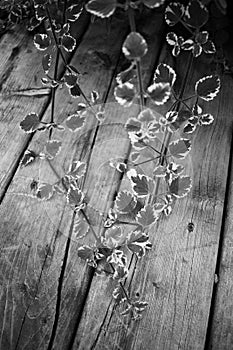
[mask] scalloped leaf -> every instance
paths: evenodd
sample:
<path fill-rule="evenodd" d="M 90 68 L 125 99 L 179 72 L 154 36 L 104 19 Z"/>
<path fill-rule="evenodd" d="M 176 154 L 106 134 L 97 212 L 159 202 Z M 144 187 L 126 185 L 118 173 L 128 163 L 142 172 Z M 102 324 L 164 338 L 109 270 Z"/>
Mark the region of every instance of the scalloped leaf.
<path fill-rule="evenodd" d="M 169 83 L 153 83 L 152 85 L 148 87 L 147 92 L 147 93 L 155 104 L 158 105 L 162 105 L 166 103 L 170 97 L 171 93 L 171 88 Z"/>
<path fill-rule="evenodd" d="M 80 96 L 81 94 L 80 89 L 77 83 L 74 85 L 74 86 L 69 89 L 70 95 L 74 98 L 76 98 Z"/>
<path fill-rule="evenodd" d="M 20 126 L 22 130 L 26 133 L 31 133 L 37 130 L 40 124 L 40 120 L 38 115 L 35 113 L 30 113 L 20 122 Z"/>
<path fill-rule="evenodd" d="M 127 82 L 118 86 L 114 89 L 114 94 L 115 98 L 119 104 L 125 107 L 129 107 L 132 104 L 136 94 L 136 90 L 133 84 Z"/>
<path fill-rule="evenodd" d="M 154 80 L 153 78 L 154 83 L 168 83 L 171 85 L 169 86 L 173 86 L 176 80 L 176 74 L 173 68 L 168 65 L 164 63 L 160 63 L 157 68 L 154 75 Z"/>
<path fill-rule="evenodd" d="M 133 190 L 137 197 L 142 198 L 140 197 L 144 197 L 153 192 L 153 191 L 155 184 L 152 178 L 149 177 L 145 175 L 138 174 L 135 176 L 131 176 L 131 178 L 130 178 Z"/>
<path fill-rule="evenodd" d="M 48 200 L 53 196 L 54 192 L 53 185 L 44 183 L 43 184 L 39 184 L 37 188 L 36 196 L 41 200 Z"/>
<path fill-rule="evenodd" d="M 174 197 L 178 198 L 182 198 L 186 196 L 189 193 L 192 186 L 192 182 L 190 177 L 188 176 L 182 176 L 175 178 L 171 183 L 169 187 L 170 192 Z"/>
<path fill-rule="evenodd" d="M 191 149 L 191 142 L 189 139 L 181 138 L 180 139 L 173 141 L 169 143 L 169 150 L 172 156 L 179 159 L 184 159 L 187 155 Z"/>
<path fill-rule="evenodd" d="M 77 76 L 75 74 L 71 73 L 66 73 L 63 78 L 64 78 L 64 81 L 67 87 L 71 88 L 75 86 L 77 82 Z"/>
<path fill-rule="evenodd" d="M 143 227 L 147 227 L 154 223 L 158 220 L 158 217 L 155 211 L 151 205 L 149 204 L 140 210 L 141 211 L 137 214 L 136 219 L 137 223 L 143 226 Z"/>
<path fill-rule="evenodd" d="M 142 123 L 136 118 L 129 118 L 126 124 L 125 123 L 125 128 L 127 131 L 128 132 L 136 132 L 140 131 L 142 127 Z"/>
<path fill-rule="evenodd" d="M 85 124 L 86 120 L 86 117 L 83 113 L 82 115 L 78 114 L 74 114 L 70 116 L 66 119 L 66 126 L 73 132 L 75 132 L 81 129 Z"/>
<path fill-rule="evenodd" d="M 186 23 L 188 25 L 194 28 L 199 28 L 201 27 L 208 21 L 209 15 L 207 8 L 198 0 L 191 0 L 188 4 L 186 8 L 185 13 L 183 19 Z"/>
<path fill-rule="evenodd" d="M 148 49 L 148 47 L 146 41 L 141 34 L 140 34 L 136 32 L 131 32 L 127 37 L 124 42 L 122 49 L 123 52 L 126 58 L 130 60 L 139 60 L 147 53 Z"/>
<path fill-rule="evenodd" d="M 220 90 L 220 78 L 216 75 L 210 75 L 212 76 L 207 76 L 202 78 L 196 82 L 195 87 L 195 91 L 198 97 L 202 98 L 203 100 L 208 101 L 212 100 L 216 97 Z"/>
<path fill-rule="evenodd" d="M 122 240 L 122 231 L 121 227 L 117 226 L 113 226 L 113 227 L 107 229 L 105 233 L 105 236 L 103 240 L 105 247 L 106 245 L 109 249 L 113 249 L 119 246 Z"/>
<path fill-rule="evenodd" d="M 41 51 L 45 51 L 50 46 L 51 42 L 51 38 L 46 34 L 35 34 L 34 39 L 34 44 L 37 49 Z"/>
<path fill-rule="evenodd" d="M 135 196 L 129 192 L 127 191 L 123 191 L 119 192 L 115 200 L 116 211 L 117 211 L 122 214 L 127 214 L 132 212 L 135 208 L 137 204 L 137 200 Z"/>
<path fill-rule="evenodd" d="M 71 176 L 74 179 L 76 180 L 84 176 L 86 172 L 87 166 L 88 165 L 84 162 L 78 161 L 73 161 L 70 168 L 69 172 L 65 175 Z"/>
<path fill-rule="evenodd" d="M 75 49 L 76 45 L 76 39 L 72 36 L 69 34 L 64 34 L 61 38 L 61 43 L 62 47 L 68 52 L 72 52 Z"/>
<path fill-rule="evenodd" d="M 172 2 L 172 3 L 168 5 L 165 11 L 165 19 L 168 25 L 173 26 L 178 23 L 183 16 L 185 10 L 184 7 L 181 3 L 177 2 Z"/>
<path fill-rule="evenodd" d="M 94 15 L 95 15 L 102 18 L 110 17 L 115 11 L 117 4 L 117 0 L 90 0 L 86 5 L 86 10 Z"/>
<path fill-rule="evenodd" d="M 61 141 L 55 140 L 48 140 L 45 146 L 45 150 L 46 156 L 50 159 L 52 159 L 56 157 L 59 153 L 61 149 L 62 143 Z"/>
<path fill-rule="evenodd" d="M 83 192 L 77 187 L 71 184 L 68 190 L 67 195 L 67 203 L 73 207 L 77 207 L 83 204 L 84 196 Z"/>
<path fill-rule="evenodd" d="M 128 235 L 127 240 L 127 247 L 131 252 L 135 254 L 139 257 L 143 257 L 145 255 L 146 251 L 152 248 L 152 244 L 149 241 L 149 236 L 144 233 L 138 230 L 136 230 L 134 231 Z"/>

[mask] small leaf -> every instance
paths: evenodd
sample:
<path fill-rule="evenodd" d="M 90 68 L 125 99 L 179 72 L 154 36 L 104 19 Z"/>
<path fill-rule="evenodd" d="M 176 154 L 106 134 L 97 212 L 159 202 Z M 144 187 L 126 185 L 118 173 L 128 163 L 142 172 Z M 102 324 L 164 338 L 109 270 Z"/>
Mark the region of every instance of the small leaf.
<path fill-rule="evenodd" d="M 51 54 L 48 54 L 48 53 L 44 55 L 42 61 L 42 66 L 45 73 L 46 74 L 48 74 L 49 70 L 51 66 L 52 58 Z"/>
<path fill-rule="evenodd" d="M 195 85 L 195 91 L 198 96 L 199 97 L 207 101 L 213 100 L 217 95 L 219 93 L 220 87 L 220 81 L 219 77 L 215 75 L 210 75 L 212 76 L 208 76 L 204 77 L 197 81 L 197 82 Z"/>
<path fill-rule="evenodd" d="M 127 37 L 123 45 L 122 50 L 127 59 L 132 60 L 138 60 L 142 58 L 147 52 L 148 51 L 148 47 L 146 42 L 144 38 L 139 33 L 135 32 L 131 32 Z"/>
<path fill-rule="evenodd" d="M 75 132 L 81 129 L 84 125 L 86 121 L 86 117 L 83 113 L 82 115 L 78 114 L 74 114 L 70 116 L 66 119 L 66 126 L 73 132 Z"/>
<path fill-rule="evenodd" d="M 167 43 L 172 46 L 176 45 L 178 41 L 178 39 L 177 35 L 173 32 L 169 32 L 166 36 Z"/>
<path fill-rule="evenodd" d="M 148 87 L 147 92 L 150 97 L 155 104 L 158 105 L 162 105 L 167 102 L 171 94 L 171 90 L 170 85 L 169 83 L 153 83 L 152 85 Z"/>
<path fill-rule="evenodd" d="M 117 4 L 117 0 L 91 0 L 87 3 L 86 8 L 86 10 L 91 13 L 102 18 L 110 17 L 115 11 Z"/>
<path fill-rule="evenodd" d="M 127 238 L 127 247 L 130 251 L 134 253 L 139 257 L 143 257 L 145 254 L 147 249 L 151 249 L 152 248 L 152 244 L 149 241 L 149 237 L 144 233 L 138 230 L 134 230 Z"/>
<path fill-rule="evenodd" d="M 20 126 L 23 131 L 27 133 L 31 133 L 37 130 L 40 124 L 40 121 L 38 115 L 35 113 L 30 113 L 20 122 Z"/>
<path fill-rule="evenodd" d="M 125 293 L 124 292 L 122 288 L 120 287 L 122 286 L 117 286 L 113 291 L 112 295 L 115 300 L 116 304 L 119 304 L 125 301 L 126 299 Z"/>
<path fill-rule="evenodd" d="M 36 34 L 34 37 L 34 43 L 37 49 L 41 51 L 43 51 L 47 49 L 50 45 L 51 44 L 51 40 L 49 36 L 46 34 Z"/>
<path fill-rule="evenodd" d="M 98 92 L 94 90 L 91 92 L 91 100 L 94 105 L 99 99 L 99 97 L 100 97 Z"/>
<path fill-rule="evenodd" d="M 79 84 L 76 84 L 72 87 L 71 87 L 69 91 L 71 96 L 74 98 L 76 98 L 80 96 L 81 94 L 80 89 L 78 85 Z"/>
<path fill-rule="evenodd" d="M 198 0 L 193 0 L 188 3 L 183 19 L 186 23 L 188 25 L 194 28 L 199 28 L 203 26 L 208 20 L 209 16 L 207 8 Z"/>
<path fill-rule="evenodd" d="M 191 148 L 191 141 L 188 139 L 180 138 L 180 139 L 170 142 L 169 146 L 169 150 L 172 156 L 176 158 L 182 159 L 186 157 L 186 156 L 189 152 Z"/>
<path fill-rule="evenodd" d="M 116 87 L 114 91 L 114 95 L 116 99 L 119 104 L 125 107 L 129 107 L 133 102 L 136 92 L 134 85 L 128 82 L 125 83 L 120 85 Z"/>
<path fill-rule="evenodd" d="M 76 180 L 84 176 L 86 172 L 87 164 L 85 162 L 77 161 L 73 161 L 70 168 L 69 172 L 66 175 L 71 177 Z"/>
<path fill-rule="evenodd" d="M 192 184 L 191 179 L 189 176 L 182 176 L 175 178 L 171 183 L 171 184 L 169 188 L 170 192 L 174 197 L 178 198 L 182 198 L 186 196 L 189 192 L 191 188 Z"/>
<path fill-rule="evenodd" d="M 140 153 L 138 152 L 134 152 L 130 154 L 130 159 L 133 163 L 134 162 L 140 157 Z"/>
<path fill-rule="evenodd" d="M 153 111 L 149 108 L 147 108 L 145 109 L 139 113 L 138 118 L 139 121 L 140 119 L 140 122 L 144 123 L 148 123 L 156 121 L 156 116 Z"/>
<path fill-rule="evenodd" d="M 76 85 L 77 81 L 77 76 L 74 74 L 70 73 L 66 73 L 64 76 L 64 81 L 66 85 L 70 88 L 74 87 Z"/>
<path fill-rule="evenodd" d="M 79 5 L 72 5 L 68 7 L 66 11 L 66 17 L 67 21 L 74 22 L 79 18 L 82 12 L 82 7 L 81 9 Z"/>
<path fill-rule="evenodd" d="M 202 47 L 205 53 L 210 54 L 212 54 L 216 52 L 216 49 L 214 43 L 210 40 L 208 40 L 204 45 L 203 43 Z"/>
<path fill-rule="evenodd" d="M 94 253 L 93 248 L 90 247 L 86 245 L 79 247 L 78 250 L 78 255 L 81 259 L 90 262 L 88 261 L 93 261 L 94 259 Z"/>
<path fill-rule="evenodd" d="M 135 209 L 137 202 L 137 201 L 134 195 L 127 191 L 123 191 L 119 192 L 115 200 L 116 209 L 119 213 L 126 214 L 130 213 Z"/>
<path fill-rule="evenodd" d="M 84 196 L 84 195 L 80 189 L 71 184 L 68 190 L 67 195 L 67 203 L 73 207 L 78 207 L 83 204 Z"/>
<path fill-rule="evenodd" d="M 104 245 L 108 247 L 110 249 L 114 249 L 120 245 L 120 242 L 122 238 L 122 231 L 121 227 L 115 226 L 106 230 L 104 240 L 103 238 Z"/>
<path fill-rule="evenodd" d="M 140 211 L 137 215 L 136 217 L 136 221 L 141 225 L 144 227 L 150 226 L 152 224 L 159 219 L 155 212 L 152 206 L 148 204 L 143 208 Z"/>
<path fill-rule="evenodd" d="M 168 25 L 173 26 L 179 22 L 182 17 L 184 13 L 184 6 L 180 3 L 178 2 L 174 2 L 167 6 L 167 7 L 165 11 L 165 19 Z"/>
<path fill-rule="evenodd" d="M 140 197 L 144 197 L 151 193 L 153 193 L 152 192 L 154 188 L 154 181 L 150 177 L 143 175 L 139 174 L 135 176 L 131 176 L 132 187 L 135 194 L 140 198 Z"/>
<path fill-rule="evenodd" d="M 48 200 L 52 197 L 54 192 L 53 185 L 47 184 L 39 184 L 37 190 L 36 194 L 37 198 L 41 199 L 42 200 Z"/>
<path fill-rule="evenodd" d="M 52 159 L 56 157 L 60 151 L 61 149 L 62 142 L 57 140 L 50 140 L 46 142 L 45 148 L 46 154 L 49 159 Z"/>
<path fill-rule="evenodd" d="M 64 49 L 68 52 L 72 52 L 75 49 L 76 45 L 76 39 L 70 35 L 68 34 L 64 34 L 61 38 L 61 44 Z"/>
<path fill-rule="evenodd" d="M 138 119 L 134 118 L 129 118 L 125 126 L 125 128 L 127 131 L 128 132 L 137 132 L 141 130 L 142 124 Z"/>
<path fill-rule="evenodd" d="M 142 3 L 149 8 L 156 8 L 164 4 L 165 0 L 142 0 Z"/>
<path fill-rule="evenodd" d="M 26 150 L 22 159 L 20 163 L 21 168 L 22 167 L 25 167 L 35 161 L 35 160 L 37 156 L 37 154 L 33 151 L 29 149 L 27 150 Z"/>
<path fill-rule="evenodd" d="M 171 87 L 172 86 L 174 85 L 176 78 L 176 74 L 173 68 L 166 64 L 162 63 L 160 63 L 157 68 L 155 72 L 154 79 L 153 78 L 154 83 L 169 83 Z"/>
<path fill-rule="evenodd" d="M 205 114 L 203 115 L 202 115 L 200 119 L 201 125 L 210 125 L 212 122 L 213 124 L 214 118 L 211 114 Z"/>
<path fill-rule="evenodd" d="M 136 64 L 132 63 L 129 68 L 119 73 L 116 78 L 116 82 L 120 85 L 130 81 L 136 77 L 136 73 L 134 68 Z"/>

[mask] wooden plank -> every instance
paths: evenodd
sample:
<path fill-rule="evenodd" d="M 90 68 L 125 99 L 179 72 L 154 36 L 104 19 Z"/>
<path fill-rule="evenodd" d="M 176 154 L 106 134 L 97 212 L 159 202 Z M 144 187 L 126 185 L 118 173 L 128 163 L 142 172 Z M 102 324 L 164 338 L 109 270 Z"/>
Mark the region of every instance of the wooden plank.
<path fill-rule="evenodd" d="M 219 251 L 219 263 L 216 270 L 216 281 L 214 298 L 212 302 L 212 311 L 209 328 L 209 332 L 206 344 L 206 349 L 221 350 L 227 350 L 232 348 L 233 340 L 233 308 L 232 295 L 233 289 L 232 266 L 232 243 L 233 239 L 232 224 L 233 187 L 232 154 L 231 150 L 230 159 L 229 176 L 228 187 L 226 188 L 227 194 L 225 205 L 226 204 L 222 226 L 221 251 Z M 226 128 L 228 128 L 229 132 L 232 132 L 232 125 L 233 105 L 229 95 L 224 91 L 222 94 L 222 104 L 226 120 Z M 224 82 L 227 89 L 231 89 L 232 83 L 232 78 L 224 77 Z M 223 167 L 227 167 L 227 164 L 221 163 Z"/>
<path fill-rule="evenodd" d="M 42 76 L 42 54 L 35 50 L 32 34 L 28 32 L 22 27 L 17 27 L 15 30 L 7 32 L 0 40 L 0 50 L 1 54 L 0 69 L 0 102 L 1 106 L 0 123 L 1 130 L 0 149 L 1 166 L 0 173 L 0 199 L 4 193 L 14 172 L 17 167 L 21 156 L 32 136 L 22 132 L 19 127 L 20 122 L 29 112 L 36 112 L 41 118 L 50 100 L 50 93 L 44 90 L 40 80 Z M 89 15 L 83 14 L 75 26 L 77 42 L 79 44 L 80 40 L 85 32 L 89 22 Z M 59 75 L 65 69 L 61 62 L 59 70 Z M 38 90 L 38 95 L 33 93 L 33 89 Z M 71 54 L 65 54 L 68 60 Z M 43 91 L 46 93 L 40 95 Z"/>
<path fill-rule="evenodd" d="M 153 248 L 144 259 L 131 262 L 131 273 L 127 284 L 132 292 L 139 292 L 142 297 L 149 302 L 149 307 L 143 319 L 139 322 L 129 322 L 121 317 L 115 308 L 111 295 L 113 289 L 112 283 L 105 279 L 101 279 L 97 276 L 93 281 L 85 307 L 74 345 L 74 349 L 172 349 L 204 349 L 214 278 L 222 218 L 227 176 L 227 170 L 232 135 L 227 118 L 231 109 L 230 94 L 232 83 L 230 77 L 223 77 L 223 87 L 220 96 L 210 104 L 201 103 L 202 107 L 216 118 L 214 125 L 199 130 L 193 139 L 193 148 L 189 170 L 193 172 L 193 188 L 191 194 L 186 198 L 177 202 L 174 210 L 170 217 L 161 221 L 150 231 L 150 239 L 153 244 Z M 210 72 L 208 62 L 194 64 L 188 76 L 185 96 L 193 95 L 194 82 Z M 181 57 L 175 67 L 178 75 L 184 76 L 184 62 Z M 189 233 L 188 226 L 189 221 L 194 223 L 194 231 Z"/>
<path fill-rule="evenodd" d="M 55 199 L 51 204 L 41 203 L 30 197 L 30 184 L 33 178 L 42 177 L 48 168 L 45 164 L 38 163 L 31 167 L 18 170 L 9 188 L 2 204 L 0 224 L 2 261 L 0 273 L 2 286 L 1 303 L 1 339 L 0 343 L 2 349 L 44 349 L 51 345 L 51 336 L 52 330 L 57 328 L 55 315 L 60 314 L 55 347 L 58 343 L 60 348 L 64 349 L 70 341 L 76 322 L 79 316 L 91 276 L 86 270 L 84 264 L 77 263 L 77 243 L 68 239 L 70 227 L 72 222 L 72 211 L 66 205 L 65 200 Z M 127 29 L 127 22 L 116 20 L 112 23 L 110 33 L 106 35 L 106 29 L 100 21 L 92 25 L 79 48 L 78 53 L 71 63 L 79 68 L 82 63 L 82 72 L 87 74 L 82 77 L 81 85 L 84 91 L 88 94 L 94 89 L 100 92 L 101 98 L 105 97 L 120 53 L 121 45 Z M 80 159 L 88 159 L 96 132 L 97 121 L 91 117 L 81 134 L 72 134 L 68 130 L 60 135 L 54 133 L 54 137 L 60 138 L 63 142 L 62 151 L 55 165 L 58 171 L 70 164 L 73 158 Z M 72 99 L 66 90 L 58 91 L 57 100 L 62 102 L 56 106 L 55 115 L 58 122 L 62 122 L 68 113 L 73 113 L 77 107 L 77 100 Z M 36 151 L 41 151 L 47 138 L 46 134 L 35 135 L 29 147 Z M 43 120 L 50 120 L 50 109 L 48 109 Z M 102 57 L 106 57 L 109 51 L 108 67 Z M 42 179 L 53 181 L 54 177 L 48 172 L 48 178 Z M 64 262 L 69 252 L 69 263 Z M 60 311 L 56 311 L 61 298 Z M 60 282 L 64 282 L 61 296 L 61 289 Z M 61 277 L 64 271 L 66 276 Z"/>

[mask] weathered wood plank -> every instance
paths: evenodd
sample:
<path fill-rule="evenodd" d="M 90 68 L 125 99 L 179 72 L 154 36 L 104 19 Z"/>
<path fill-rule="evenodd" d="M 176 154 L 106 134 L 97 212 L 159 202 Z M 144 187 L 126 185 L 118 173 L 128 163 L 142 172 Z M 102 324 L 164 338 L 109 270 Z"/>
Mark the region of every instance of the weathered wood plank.
<path fill-rule="evenodd" d="M 232 348 L 233 340 L 233 304 L 232 297 L 233 289 L 232 266 L 232 256 L 233 258 L 232 245 L 233 238 L 232 225 L 233 189 L 232 152 L 230 155 L 230 170 L 229 168 L 230 175 L 227 189 L 226 187 L 227 197 L 225 212 L 222 225 L 221 250 L 219 253 L 219 264 L 216 271 L 216 282 L 214 299 L 212 303 L 212 311 L 206 348 L 216 350 L 227 350 Z M 233 106 L 228 93 L 224 90 L 222 94 L 222 106 L 226 120 L 226 128 L 232 133 L 232 125 Z M 225 77 L 223 82 L 229 91 L 232 89 L 232 78 Z M 224 164 L 221 160 L 222 167 L 227 167 L 227 164 Z"/>
<path fill-rule="evenodd" d="M 208 128 L 200 129 L 193 139 L 193 148 L 189 170 L 193 172 L 193 188 L 191 194 L 186 198 L 177 203 L 173 212 L 167 220 L 163 220 L 149 233 L 154 249 L 141 261 L 133 262 L 131 267 L 130 288 L 131 292 L 139 292 L 142 297 L 149 302 L 149 307 L 142 321 L 136 323 L 124 321 L 119 315 L 111 298 L 111 282 L 105 279 L 94 278 L 74 345 L 74 349 L 199 349 L 204 349 L 205 340 L 214 281 L 214 277 L 223 210 L 231 140 L 231 132 L 227 118 L 231 109 L 230 94 L 232 82 L 229 78 L 223 77 L 223 89 L 220 96 L 208 106 L 204 103 L 200 104 L 216 117 L 215 124 Z M 195 64 L 189 74 L 185 94 L 189 95 L 193 93 L 193 87 L 196 80 L 210 72 L 208 64 L 200 63 Z M 182 58 L 175 67 L 178 74 L 184 75 L 184 63 Z M 194 232 L 188 232 L 188 222 L 194 222 Z"/>
<path fill-rule="evenodd" d="M 30 112 L 36 112 L 41 118 L 49 102 L 50 98 L 50 93 L 45 91 L 44 95 L 30 95 L 33 89 L 38 89 L 38 93 L 42 92 L 43 87 L 40 80 L 42 76 L 42 66 L 41 64 L 42 54 L 35 50 L 32 34 L 26 31 L 25 28 L 17 27 L 15 30 L 7 32 L 0 40 L 0 50 L 1 54 L 0 69 L 0 103 L 1 107 L 0 122 L 1 129 L 0 150 L 1 165 L 0 174 L 0 198 L 2 197 L 18 165 L 21 156 L 31 138 L 31 135 L 27 135 L 20 130 L 19 125 L 20 121 Z M 89 23 L 89 15 L 83 14 L 75 26 L 75 35 L 78 44 Z M 59 75 L 64 69 L 62 62 L 60 62 Z M 68 60 L 71 54 L 65 54 L 65 56 Z"/>
<path fill-rule="evenodd" d="M 85 266 L 77 262 L 77 243 L 68 239 L 70 226 L 72 221 L 72 212 L 65 202 L 59 198 L 51 204 L 41 203 L 30 197 L 30 184 L 33 178 L 41 178 L 49 168 L 44 165 L 38 163 L 32 167 L 18 170 L 9 188 L 2 204 L 1 217 L 1 273 L 0 271 L 2 289 L 1 300 L 1 312 L 3 316 L 0 326 L 2 330 L 0 343 L 2 349 L 30 349 L 34 348 L 43 349 L 47 348 L 51 337 L 59 294 L 61 292 L 59 282 L 62 266 L 66 266 L 62 294 L 59 329 L 56 342 L 68 346 L 78 315 L 82 310 L 82 304 L 90 278 Z M 116 20 L 111 26 L 111 30 L 108 35 L 105 28 L 98 20 L 89 30 L 72 62 L 76 66 L 85 74 L 80 84 L 87 95 L 94 89 L 100 92 L 101 98 L 106 95 L 120 52 L 121 44 L 127 29 L 127 22 Z M 63 141 L 62 151 L 55 165 L 60 172 L 63 165 L 67 167 L 73 158 L 88 159 L 96 129 L 97 124 L 95 119 L 89 118 L 86 126 L 81 135 L 71 134 L 68 130 L 60 135 L 53 134 Z M 56 106 L 55 114 L 57 121 L 62 122 L 67 114 L 75 112 L 77 105 L 77 100 L 71 99 L 67 90 L 57 92 L 57 101 L 62 102 Z M 30 144 L 30 148 L 40 151 L 48 135 L 36 135 Z M 55 176 L 49 172 L 43 180 L 53 181 Z M 50 109 L 48 109 L 43 120 L 50 120 Z M 69 262 L 64 265 L 63 258 L 69 253 Z M 101 58 L 109 53 L 107 65 Z M 70 242 L 73 246 L 69 249 Z"/>

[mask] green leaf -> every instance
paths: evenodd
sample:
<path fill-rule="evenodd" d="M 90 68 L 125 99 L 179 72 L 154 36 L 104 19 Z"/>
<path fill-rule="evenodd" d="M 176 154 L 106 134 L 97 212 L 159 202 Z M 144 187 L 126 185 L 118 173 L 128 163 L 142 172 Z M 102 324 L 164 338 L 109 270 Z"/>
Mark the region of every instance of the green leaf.
<path fill-rule="evenodd" d="M 45 148 L 46 156 L 50 159 L 52 159 L 56 157 L 60 151 L 61 149 L 62 142 L 57 140 L 50 140 L 46 142 Z"/>
<path fill-rule="evenodd" d="M 102 18 L 110 17 L 115 11 L 117 4 L 117 0 L 90 0 L 86 5 L 86 10 L 91 13 Z"/>
<path fill-rule="evenodd" d="M 104 245 L 108 247 L 109 249 L 113 249 L 120 245 L 120 243 L 122 239 L 122 231 L 121 227 L 116 226 L 112 226 L 114 227 L 108 228 L 105 232 L 105 236 L 103 240 Z"/>
<path fill-rule="evenodd" d="M 216 97 L 220 90 L 220 81 L 219 77 L 215 75 L 210 75 L 212 76 L 207 76 L 202 78 L 196 82 L 195 87 L 195 91 L 198 96 L 204 100 L 208 101 L 212 100 Z"/>
<path fill-rule="evenodd" d="M 134 193 L 140 198 L 140 197 L 144 197 L 151 193 L 152 193 L 153 190 L 155 185 L 154 181 L 150 177 L 143 175 L 139 174 L 135 176 L 131 176 L 131 182 Z"/>
<path fill-rule="evenodd" d="M 82 115 L 78 114 L 74 114 L 70 116 L 66 119 L 66 126 L 73 132 L 75 132 L 81 129 L 84 125 L 86 121 L 86 117 L 83 113 Z"/>
<path fill-rule="evenodd" d="M 170 97 L 171 93 L 171 88 L 169 83 L 153 83 L 152 85 L 148 87 L 147 92 L 148 95 L 151 99 L 156 105 L 162 105 L 167 102 Z"/>
<path fill-rule="evenodd" d="M 152 244 L 149 241 L 149 236 L 144 233 L 138 230 L 136 230 L 129 234 L 129 235 L 127 238 L 127 247 L 131 252 L 135 253 L 138 257 L 142 257 L 145 255 L 146 251 L 152 248 Z"/>
<path fill-rule="evenodd" d="M 137 200 L 134 195 L 127 191 L 123 191 L 119 192 L 115 200 L 116 210 L 120 213 L 125 214 L 130 213 L 135 209 L 137 202 Z"/>
<path fill-rule="evenodd" d="M 70 35 L 68 34 L 64 34 L 61 38 L 61 44 L 64 49 L 68 52 L 72 52 L 75 49 L 76 45 L 76 39 Z"/>
<path fill-rule="evenodd" d="M 87 165 L 85 162 L 77 161 L 73 161 L 70 168 L 69 172 L 65 175 L 72 177 L 71 178 L 75 180 L 79 179 L 84 176 L 86 171 Z"/>
<path fill-rule="evenodd" d="M 172 2 L 174 3 L 169 4 L 166 9 L 165 12 L 165 19 L 168 25 L 173 26 L 178 23 L 183 16 L 184 12 L 184 7 L 181 3 L 177 2 Z"/>
<path fill-rule="evenodd" d="M 142 126 L 142 124 L 138 119 L 134 118 L 129 118 L 125 126 L 125 128 L 127 131 L 128 132 L 137 132 L 141 130 Z"/>
<path fill-rule="evenodd" d="M 22 159 L 20 163 L 21 168 L 22 167 L 25 167 L 30 164 L 34 162 L 38 155 L 33 151 L 29 149 L 27 150 L 26 150 Z"/>
<path fill-rule="evenodd" d="M 169 143 L 169 150 L 172 156 L 176 158 L 183 159 L 184 159 L 191 149 L 191 141 L 188 139 L 181 138 L 179 139 L 178 139 Z"/>
<path fill-rule="evenodd" d="M 122 50 L 126 58 L 130 60 L 139 60 L 147 53 L 148 49 L 147 43 L 146 42 L 142 35 L 136 32 L 131 32 L 127 37 L 123 45 Z"/>
<path fill-rule="evenodd" d="M 190 177 L 188 176 L 181 176 L 179 177 L 178 177 L 172 181 L 170 186 L 169 188 L 170 192 L 174 197 L 178 198 L 182 198 L 186 196 L 189 193 L 192 186 L 192 182 Z"/>
<path fill-rule="evenodd" d="M 164 4 L 165 2 L 165 0 L 142 0 L 142 3 L 149 8 L 156 8 Z"/>
<path fill-rule="evenodd" d="M 136 90 L 133 84 L 132 84 L 128 82 L 125 83 L 120 85 L 115 88 L 114 93 L 115 98 L 119 104 L 125 107 L 129 107 L 132 104 L 136 94 Z"/>
<path fill-rule="evenodd" d="M 82 7 L 81 9 L 79 5 L 72 5 L 68 7 L 66 11 L 66 20 L 71 22 L 75 22 L 80 16 L 82 12 Z"/>
<path fill-rule="evenodd" d="M 23 131 L 27 133 L 31 133 L 37 130 L 40 124 L 39 116 L 35 113 L 30 113 L 20 122 L 20 126 Z"/>
<path fill-rule="evenodd" d="M 47 50 L 51 43 L 51 41 L 50 37 L 46 34 L 36 34 L 34 37 L 34 44 L 38 50 L 42 51 Z"/>
<path fill-rule="evenodd" d="M 188 4 L 186 8 L 186 10 L 183 19 L 186 23 L 188 25 L 194 28 L 199 28 L 203 26 L 208 20 L 209 16 L 207 8 L 198 0 L 191 0 Z"/>
<path fill-rule="evenodd" d="M 76 98 L 80 96 L 81 94 L 80 89 L 78 85 L 79 84 L 76 84 L 72 87 L 71 87 L 69 91 L 71 96 L 74 98 Z"/>
<path fill-rule="evenodd" d="M 45 184 L 39 184 L 37 190 L 36 194 L 37 198 L 41 199 L 42 200 L 48 200 L 52 197 L 54 192 L 53 185 L 48 184 L 44 183 Z"/>
<path fill-rule="evenodd" d="M 68 190 L 67 195 L 67 203 L 73 207 L 77 208 L 76 209 L 81 206 L 82 206 L 84 198 L 84 195 L 80 189 L 71 184 Z"/>
<path fill-rule="evenodd" d="M 70 73 L 66 73 L 64 76 L 64 81 L 67 86 L 67 87 L 71 88 L 75 86 L 77 82 L 77 76 L 74 74 Z"/>
<path fill-rule="evenodd" d="M 51 66 L 52 58 L 51 54 L 48 54 L 48 53 L 44 55 L 42 59 L 42 66 L 45 73 L 46 74 L 48 74 L 49 70 Z"/>
<path fill-rule="evenodd" d="M 158 219 L 158 217 L 152 206 L 148 204 L 143 208 L 140 211 L 137 215 L 136 218 L 137 223 L 144 227 L 150 226 L 151 224 L 155 223 Z"/>
<path fill-rule="evenodd" d="M 155 72 L 154 79 L 153 78 L 154 83 L 169 83 L 171 87 L 172 86 L 174 85 L 176 78 L 176 74 L 173 68 L 168 65 L 164 63 L 160 63 L 157 68 Z"/>

